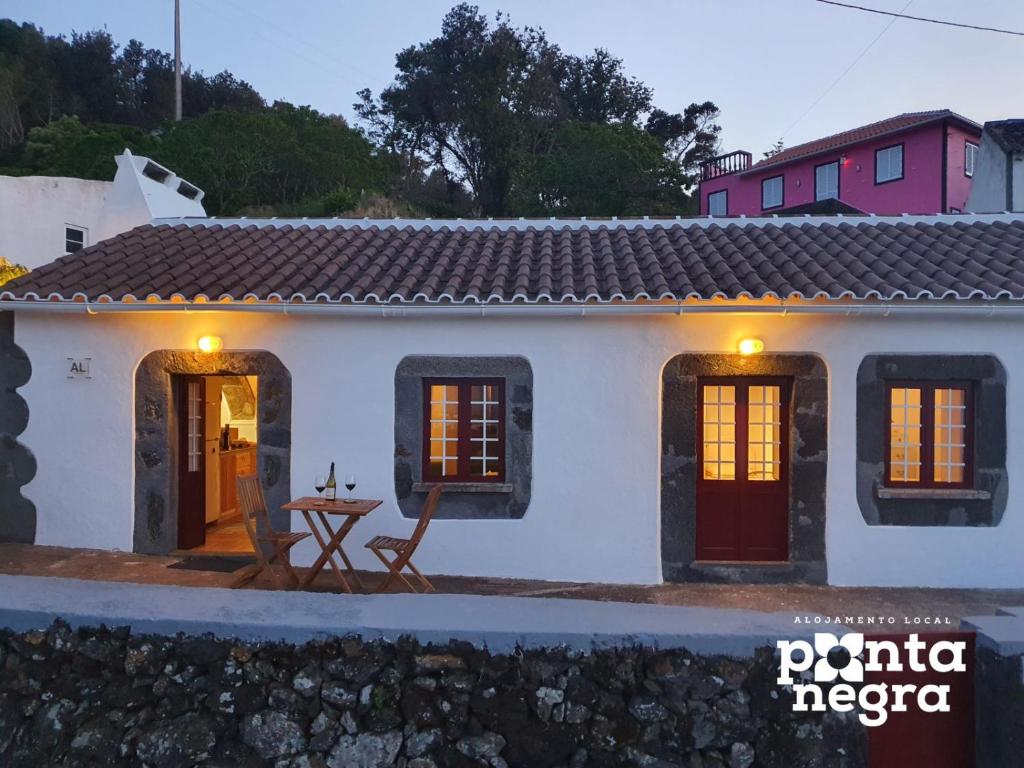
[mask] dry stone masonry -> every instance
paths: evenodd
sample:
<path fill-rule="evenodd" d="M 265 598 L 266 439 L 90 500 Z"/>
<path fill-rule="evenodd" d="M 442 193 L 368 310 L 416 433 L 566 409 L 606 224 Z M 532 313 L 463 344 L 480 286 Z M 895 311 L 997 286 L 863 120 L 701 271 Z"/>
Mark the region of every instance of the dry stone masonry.
<path fill-rule="evenodd" d="M 10 766 L 280 766 L 286 768 L 415 768 L 641 766 L 648 768 L 854 768 L 865 765 L 864 731 L 854 716 L 793 714 L 787 692 L 775 687 L 776 664 L 768 647 L 749 660 L 637 648 L 607 649 L 585 654 L 546 649 L 494 655 L 466 643 L 425 647 L 412 640 L 365 642 L 353 636 L 304 645 L 252 644 L 206 636 L 138 636 L 126 629 L 78 629 L 58 621 L 45 630 L 0 634 L 0 764 Z"/>

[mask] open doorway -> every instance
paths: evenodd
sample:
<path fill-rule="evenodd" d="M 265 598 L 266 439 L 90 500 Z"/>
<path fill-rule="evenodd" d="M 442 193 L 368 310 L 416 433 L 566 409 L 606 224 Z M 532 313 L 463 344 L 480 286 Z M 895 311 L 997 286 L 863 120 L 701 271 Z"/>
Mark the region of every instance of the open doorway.
<path fill-rule="evenodd" d="M 177 550 L 190 554 L 229 555 L 247 554 L 253 551 L 242 520 L 237 495 L 236 477 L 256 473 L 258 444 L 257 408 L 259 381 L 256 375 L 183 375 L 178 377 L 178 394 L 177 401 L 179 433 Z"/>

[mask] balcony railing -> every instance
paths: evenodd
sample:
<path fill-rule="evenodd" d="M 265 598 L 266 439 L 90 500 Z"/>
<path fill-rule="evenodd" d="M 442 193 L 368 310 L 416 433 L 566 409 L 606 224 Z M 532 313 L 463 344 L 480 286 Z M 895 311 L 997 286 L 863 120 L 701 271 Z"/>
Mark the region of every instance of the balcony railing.
<path fill-rule="evenodd" d="M 752 166 L 752 156 L 750 152 L 742 151 L 736 151 L 713 158 L 701 164 L 701 181 L 706 181 L 718 177 L 746 171 Z"/>

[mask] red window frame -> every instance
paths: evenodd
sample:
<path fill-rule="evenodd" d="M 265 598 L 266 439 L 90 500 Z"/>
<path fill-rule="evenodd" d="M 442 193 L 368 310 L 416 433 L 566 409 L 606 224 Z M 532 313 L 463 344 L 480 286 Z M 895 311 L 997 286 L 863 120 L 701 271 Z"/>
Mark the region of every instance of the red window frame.
<path fill-rule="evenodd" d="M 501 483 L 505 482 L 506 458 L 506 420 L 505 381 L 500 378 L 424 378 L 423 383 L 423 431 L 422 454 L 422 477 L 425 482 L 464 483 Z M 498 438 L 497 449 L 498 469 L 497 474 L 491 476 L 474 474 L 470 471 L 471 433 L 471 389 L 475 386 L 491 386 L 496 388 L 498 403 Z M 432 468 L 430 460 L 431 448 L 431 386 L 454 386 L 458 388 L 457 475 L 443 475 Z"/>
<path fill-rule="evenodd" d="M 886 404 L 884 421 L 885 451 L 885 486 L 895 488 L 952 489 L 973 488 L 974 462 L 974 389 L 971 382 L 959 381 L 911 381 L 886 381 Z M 935 441 L 934 431 L 935 403 L 935 392 L 939 389 L 965 389 L 964 474 L 962 482 L 942 482 L 934 480 L 934 463 Z M 917 481 L 898 481 L 892 479 L 891 455 L 892 395 L 893 389 L 914 388 L 921 390 L 922 409 L 921 420 L 921 479 Z"/>

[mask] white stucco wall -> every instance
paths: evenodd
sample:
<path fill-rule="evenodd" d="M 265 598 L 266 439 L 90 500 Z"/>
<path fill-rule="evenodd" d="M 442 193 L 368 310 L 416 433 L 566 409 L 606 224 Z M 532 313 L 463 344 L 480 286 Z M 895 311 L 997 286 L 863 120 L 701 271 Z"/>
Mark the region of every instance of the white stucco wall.
<path fill-rule="evenodd" d="M 33 361 L 32 380 L 20 390 L 32 409 L 28 430 L 19 438 L 37 455 L 38 475 L 23 491 L 39 508 L 37 543 L 131 550 L 133 517 L 133 387 L 136 364 L 154 349 L 190 348 L 205 332 L 223 336 L 226 349 L 264 349 L 275 353 L 293 376 L 292 495 L 312 493 L 312 478 L 334 459 L 340 472 L 358 474 L 357 496 L 383 498 L 384 505 L 357 525 L 347 548 L 361 568 L 375 566 L 361 545 L 375 533 L 408 534 L 414 523 L 398 515 L 393 482 L 394 371 L 400 359 L 407 354 L 513 354 L 527 357 L 534 371 L 534 464 L 532 501 L 524 519 L 512 521 L 433 521 L 416 560 L 427 572 L 651 584 L 660 581 L 659 526 L 660 376 L 663 363 L 680 352 L 730 352 L 745 334 L 763 337 L 768 352 L 818 353 L 827 363 L 830 377 L 829 465 L 827 489 L 827 557 L 830 582 L 844 585 L 1023 586 L 1024 500 L 1015 472 L 1023 460 L 1020 437 L 1024 423 L 1014 386 L 1024 378 L 1024 357 L 1015 353 L 1022 323 L 997 318 L 948 320 L 894 318 L 677 316 L 567 319 L 358 319 L 261 314 L 61 315 L 18 313 L 15 338 Z M 1010 503 L 996 528 L 873 527 L 865 525 L 855 498 L 855 380 L 858 365 L 867 353 L 996 353 L 1008 371 Z M 64 376 L 67 356 L 91 356 L 92 380 L 69 380 Z M 311 561 L 315 543 L 299 551 L 297 562 Z"/>
<path fill-rule="evenodd" d="M 97 227 L 106 198 L 113 183 L 72 178 L 31 176 L 27 177 L 0 176 L 0 256 L 31 269 L 53 260 L 65 254 L 65 225 L 87 229 L 85 244 L 89 245 L 98 241 Z"/>

